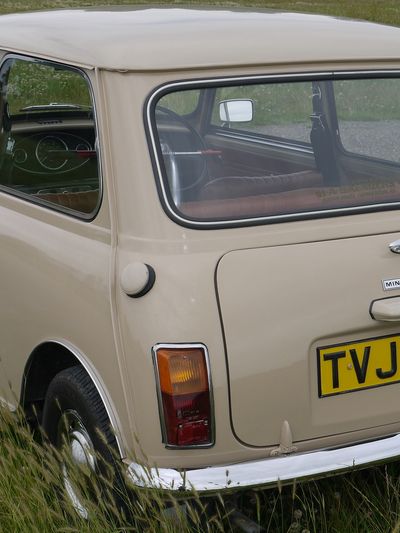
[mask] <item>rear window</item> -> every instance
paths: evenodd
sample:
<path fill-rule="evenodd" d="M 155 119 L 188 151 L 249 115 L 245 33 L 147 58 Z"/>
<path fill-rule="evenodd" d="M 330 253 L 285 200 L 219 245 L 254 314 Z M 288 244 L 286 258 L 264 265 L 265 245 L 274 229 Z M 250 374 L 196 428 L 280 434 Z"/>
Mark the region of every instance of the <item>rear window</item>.
<path fill-rule="evenodd" d="M 320 216 L 399 207 L 400 198 L 400 80 L 394 76 L 371 78 L 370 73 L 366 79 L 341 76 L 321 79 L 247 81 L 235 84 L 199 86 L 195 89 L 164 89 L 151 99 L 149 109 L 153 141 L 163 199 L 170 213 L 185 221 L 203 224 L 222 224 L 299 217 Z M 184 102 L 197 102 L 188 109 Z"/>

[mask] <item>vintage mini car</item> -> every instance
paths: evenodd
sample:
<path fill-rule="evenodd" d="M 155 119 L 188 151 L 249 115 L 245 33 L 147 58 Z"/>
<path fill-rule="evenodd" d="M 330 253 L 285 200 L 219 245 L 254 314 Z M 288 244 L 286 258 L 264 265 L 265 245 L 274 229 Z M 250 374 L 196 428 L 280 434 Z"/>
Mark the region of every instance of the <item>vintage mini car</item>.
<path fill-rule="evenodd" d="M 0 17 L 0 107 L 1 387 L 3 403 L 13 409 L 19 402 L 31 420 L 38 420 L 57 447 L 67 438 L 73 456 L 95 468 L 94 450 L 107 454 L 95 428 L 100 429 L 117 451 L 133 483 L 176 490 L 193 488 L 203 494 L 249 487 L 262 487 L 391 460 L 400 454 L 400 29 L 315 15 L 204 9 L 123 8 L 67 10 Z"/>

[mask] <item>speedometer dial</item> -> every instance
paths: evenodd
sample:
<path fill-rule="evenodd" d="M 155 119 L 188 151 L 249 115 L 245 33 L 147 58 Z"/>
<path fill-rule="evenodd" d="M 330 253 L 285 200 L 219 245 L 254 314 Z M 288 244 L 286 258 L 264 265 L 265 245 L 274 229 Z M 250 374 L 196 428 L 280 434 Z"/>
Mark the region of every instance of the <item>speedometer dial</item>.
<path fill-rule="evenodd" d="M 35 155 L 37 160 L 42 167 L 49 170 L 59 170 L 68 162 L 68 146 L 61 138 L 53 136 L 46 136 L 39 141 L 36 147 Z"/>

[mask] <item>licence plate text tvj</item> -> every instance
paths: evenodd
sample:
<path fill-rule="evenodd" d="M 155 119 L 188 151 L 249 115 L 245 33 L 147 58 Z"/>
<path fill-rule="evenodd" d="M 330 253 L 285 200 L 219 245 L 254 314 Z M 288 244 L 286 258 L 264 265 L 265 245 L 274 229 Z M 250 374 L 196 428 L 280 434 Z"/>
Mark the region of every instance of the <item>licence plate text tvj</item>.
<path fill-rule="evenodd" d="M 324 397 L 364 389 L 377 387 L 396 382 L 400 382 L 400 334 L 356 341 L 317 348 L 318 366 L 318 382 L 319 396 Z"/>

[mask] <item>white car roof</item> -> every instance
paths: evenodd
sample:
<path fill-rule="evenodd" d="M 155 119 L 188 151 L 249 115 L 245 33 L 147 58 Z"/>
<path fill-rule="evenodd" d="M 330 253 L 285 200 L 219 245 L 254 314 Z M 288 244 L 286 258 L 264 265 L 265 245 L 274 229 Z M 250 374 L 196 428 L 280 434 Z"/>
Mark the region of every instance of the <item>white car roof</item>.
<path fill-rule="evenodd" d="M 400 29 L 382 25 L 318 15 L 230 9 L 139 7 L 126 6 L 117 8 L 96 8 L 48 11 L 6 15 L 0 16 L 0 48 L 79 65 L 115 70 L 147 71 L 174 70 L 277 64 L 284 66 L 305 63 L 360 62 L 380 60 L 391 62 L 400 58 Z"/>

